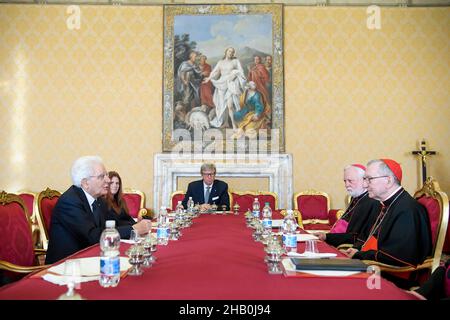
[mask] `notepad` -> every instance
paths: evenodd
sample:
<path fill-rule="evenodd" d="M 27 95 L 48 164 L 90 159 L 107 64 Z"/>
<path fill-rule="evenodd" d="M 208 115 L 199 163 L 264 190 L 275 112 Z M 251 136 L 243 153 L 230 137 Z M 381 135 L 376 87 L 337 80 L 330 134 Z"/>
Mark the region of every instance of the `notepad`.
<path fill-rule="evenodd" d="M 317 236 L 309 234 L 297 234 L 297 242 L 304 242 L 308 240 L 319 240 L 319 238 Z"/>
<path fill-rule="evenodd" d="M 292 263 L 294 264 L 297 271 L 308 270 L 313 270 L 346 271 L 353 271 L 366 272 L 368 265 L 359 260 L 344 258 L 315 259 L 301 258 L 291 258 Z"/>
<path fill-rule="evenodd" d="M 292 252 L 288 252 L 286 256 L 300 258 L 305 259 L 307 258 L 314 259 L 333 258 L 337 256 L 337 254 L 335 253 L 302 253 Z"/>

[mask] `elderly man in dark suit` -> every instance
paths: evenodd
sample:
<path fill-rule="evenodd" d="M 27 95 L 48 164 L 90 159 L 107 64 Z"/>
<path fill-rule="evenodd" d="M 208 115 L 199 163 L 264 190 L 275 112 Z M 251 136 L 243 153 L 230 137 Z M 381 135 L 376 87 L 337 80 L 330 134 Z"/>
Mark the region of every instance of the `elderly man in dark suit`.
<path fill-rule="evenodd" d="M 217 205 L 219 210 L 225 209 L 226 210 L 230 210 L 230 202 L 228 192 L 228 184 L 222 181 L 215 179 L 216 171 L 215 165 L 211 163 L 206 163 L 201 166 L 200 174 L 201 173 L 203 179 L 189 183 L 186 194 L 182 203 L 185 208 L 187 208 L 187 202 L 191 196 L 195 204 L 199 203 L 201 212 L 209 209 L 213 203 Z"/>
<path fill-rule="evenodd" d="M 108 213 L 106 203 L 103 196 L 107 194 L 110 182 L 107 171 L 106 171 L 101 158 L 96 156 L 86 156 L 80 158 L 75 161 L 72 167 L 71 172 L 73 184 L 68 190 L 61 195 L 53 211 L 51 220 L 48 250 L 46 256 L 46 263 L 51 264 L 89 246 L 99 242 L 101 234 L 105 227 L 105 220 L 115 220 L 114 216 Z M 131 225 L 117 227 L 122 238 L 129 238 L 130 232 L 132 228 L 136 230 L 141 234 L 147 233 L 151 228 L 151 221 L 147 220 L 143 220 L 131 226 Z"/>

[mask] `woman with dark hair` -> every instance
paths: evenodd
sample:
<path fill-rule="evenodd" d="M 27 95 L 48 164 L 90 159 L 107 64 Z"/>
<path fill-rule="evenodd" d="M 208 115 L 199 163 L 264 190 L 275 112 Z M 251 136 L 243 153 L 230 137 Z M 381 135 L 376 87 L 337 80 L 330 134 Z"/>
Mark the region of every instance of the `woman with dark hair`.
<path fill-rule="evenodd" d="M 108 208 L 108 215 L 113 216 L 116 221 L 116 225 L 120 226 L 125 225 L 133 225 L 136 223 L 133 218 L 129 214 L 129 210 L 125 200 L 123 197 L 122 188 L 122 181 L 120 175 L 114 171 L 110 171 L 108 175 L 109 175 L 110 183 L 109 191 L 106 197 Z"/>

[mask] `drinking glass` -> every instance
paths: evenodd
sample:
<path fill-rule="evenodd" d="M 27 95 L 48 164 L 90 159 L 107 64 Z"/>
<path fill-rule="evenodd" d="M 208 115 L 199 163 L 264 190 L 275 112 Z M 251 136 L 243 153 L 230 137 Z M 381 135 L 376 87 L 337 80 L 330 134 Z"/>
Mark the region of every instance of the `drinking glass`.
<path fill-rule="evenodd" d="M 307 240 L 306 243 L 305 250 L 304 254 L 307 255 L 314 255 L 318 253 L 317 245 L 316 244 L 316 240 Z"/>
<path fill-rule="evenodd" d="M 133 229 L 132 229 L 130 233 L 130 240 L 132 240 L 134 244 L 141 244 L 143 240 L 143 239 L 139 233 L 139 232 Z"/>
<path fill-rule="evenodd" d="M 66 282 L 68 291 L 62 295 L 57 299 L 62 300 L 83 300 L 79 294 L 75 292 L 75 288 L 79 289 L 79 286 L 81 278 L 81 268 L 80 261 L 75 259 L 69 259 L 64 262 L 64 278 Z"/>

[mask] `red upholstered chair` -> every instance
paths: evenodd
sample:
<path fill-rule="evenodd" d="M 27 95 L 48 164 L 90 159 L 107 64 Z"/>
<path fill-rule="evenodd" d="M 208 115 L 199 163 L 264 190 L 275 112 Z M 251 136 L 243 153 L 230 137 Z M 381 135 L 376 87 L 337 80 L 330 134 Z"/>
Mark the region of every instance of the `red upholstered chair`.
<path fill-rule="evenodd" d="M 170 197 L 170 205 L 171 205 L 170 209 L 174 212 L 178 203 L 178 201 L 183 201 L 183 200 L 185 196 L 185 191 L 173 191 Z"/>
<path fill-rule="evenodd" d="M 17 194 L 23 201 L 27 209 L 30 219 L 32 227 L 32 232 L 34 245 L 38 248 L 42 248 L 42 243 L 40 237 L 40 231 L 39 226 L 37 220 L 38 211 L 37 206 L 37 193 L 24 190 L 20 190 Z"/>
<path fill-rule="evenodd" d="M 425 270 L 428 276 L 439 266 L 448 223 L 449 213 L 449 203 L 448 196 L 441 190 L 437 181 L 430 177 L 426 182 L 422 188 L 415 192 L 414 198 L 426 208 L 430 222 L 432 241 L 432 252 L 430 256 L 426 258 L 424 262 L 415 267 L 401 267 L 388 265 L 373 261 L 363 261 L 369 264 L 379 266 L 382 271 L 387 271 L 391 273 L 402 273 L 420 270 Z"/>
<path fill-rule="evenodd" d="M 46 250 L 48 248 L 49 234 L 51 222 L 51 217 L 55 206 L 61 194 L 59 191 L 51 189 L 47 187 L 46 190 L 42 191 L 38 194 L 37 201 L 38 212 L 37 219 L 38 224 L 41 231 L 40 234 L 41 234 L 42 248 Z"/>
<path fill-rule="evenodd" d="M 46 253 L 42 250 L 38 249 L 34 249 L 34 245 L 31 230 L 31 221 L 23 200 L 18 195 L 5 193 L 3 190 L 0 194 L 0 277 L 0 281 L 5 282 L 13 281 L 18 279 L 25 274 L 42 269 L 47 266 L 37 266 L 36 254 Z"/>
<path fill-rule="evenodd" d="M 447 230 L 444 245 L 443 249 L 443 253 L 448 254 L 450 254 L 450 227 L 447 227 Z M 449 216 L 449 221 L 450 219 L 450 214 Z"/>
<path fill-rule="evenodd" d="M 145 208 L 145 194 L 141 191 L 129 188 L 124 188 L 123 193 L 123 197 L 125 200 L 128 207 L 130 216 L 136 219 L 141 216 L 142 217 L 149 215 L 150 215 L 150 211 Z"/>
<path fill-rule="evenodd" d="M 274 210 L 278 209 L 278 197 L 275 193 L 267 191 L 248 191 L 242 192 L 234 191 L 230 191 L 231 196 L 230 197 L 230 206 L 232 210 L 236 203 L 240 206 L 240 211 L 252 210 L 252 205 L 255 198 L 258 198 L 261 208 L 264 206 L 265 202 L 269 202 L 271 208 Z"/>
<path fill-rule="evenodd" d="M 330 210 L 330 199 L 328 194 L 324 192 L 313 190 L 308 190 L 306 191 L 300 192 L 294 195 L 294 208 L 300 212 L 303 221 L 304 229 L 308 231 L 329 231 L 337 218 L 336 215 L 339 210 Z"/>

